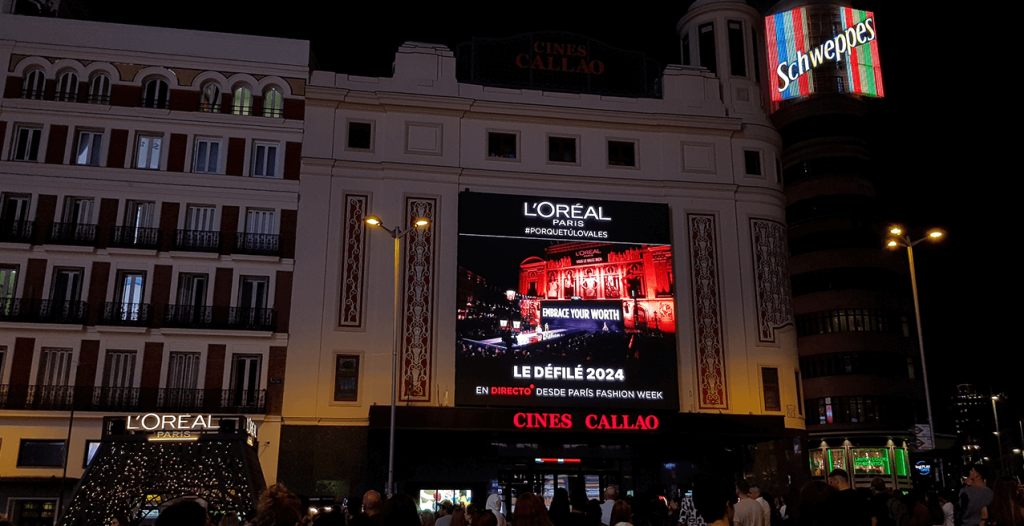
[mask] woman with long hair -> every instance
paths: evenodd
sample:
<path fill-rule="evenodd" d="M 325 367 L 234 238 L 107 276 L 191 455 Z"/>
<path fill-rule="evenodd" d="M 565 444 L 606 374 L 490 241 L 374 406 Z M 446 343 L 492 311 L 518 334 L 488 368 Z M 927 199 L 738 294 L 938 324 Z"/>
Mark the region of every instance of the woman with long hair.
<path fill-rule="evenodd" d="M 986 526 L 1019 526 L 1024 525 L 1024 511 L 1018 491 L 1018 484 L 1015 478 L 1009 477 L 1004 477 L 995 483 L 993 490 L 993 499 L 987 507 L 987 519 Z M 985 519 L 985 509 L 981 516 Z"/>
<path fill-rule="evenodd" d="M 625 500 L 617 500 L 613 506 L 610 520 L 611 526 L 631 526 L 632 511 L 630 505 Z"/>
<path fill-rule="evenodd" d="M 532 493 L 523 493 L 518 496 L 515 509 L 513 515 L 513 520 L 514 526 L 552 526 L 548 513 L 542 498 Z"/>

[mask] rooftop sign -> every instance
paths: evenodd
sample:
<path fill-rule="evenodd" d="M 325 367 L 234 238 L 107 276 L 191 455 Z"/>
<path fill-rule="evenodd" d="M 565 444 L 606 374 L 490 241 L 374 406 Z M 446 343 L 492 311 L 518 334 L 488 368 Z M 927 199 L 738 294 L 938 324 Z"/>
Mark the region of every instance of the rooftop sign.
<path fill-rule="evenodd" d="M 774 81 L 771 89 L 771 100 L 776 102 L 817 93 L 846 93 L 880 97 L 884 95 L 878 51 L 876 22 L 873 12 L 832 5 L 812 5 L 768 16 L 765 20 L 769 69 L 774 72 Z"/>

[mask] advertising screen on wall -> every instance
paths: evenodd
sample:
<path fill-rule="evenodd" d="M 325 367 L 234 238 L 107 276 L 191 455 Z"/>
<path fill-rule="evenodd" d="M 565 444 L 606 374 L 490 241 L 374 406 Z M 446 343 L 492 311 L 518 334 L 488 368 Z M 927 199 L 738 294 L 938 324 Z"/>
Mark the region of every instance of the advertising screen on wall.
<path fill-rule="evenodd" d="M 832 5 L 811 5 L 771 15 L 765 18 L 768 62 L 774 81 L 770 89 L 772 101 L 776 102 L 805 96 L 815 93 L 846 93 L 877 97 L 884 96 L 878 48 L 877 29 L 873 12 Z"/>
<path fill-rule="evenodd" d="M 675 293 L 668 205 L 660 204 L 461 192 L 459 202 L 459 224 L 455 402 L 459 405 L 564 408 L 570 407 L 677 410 L 678 406 Z"/>

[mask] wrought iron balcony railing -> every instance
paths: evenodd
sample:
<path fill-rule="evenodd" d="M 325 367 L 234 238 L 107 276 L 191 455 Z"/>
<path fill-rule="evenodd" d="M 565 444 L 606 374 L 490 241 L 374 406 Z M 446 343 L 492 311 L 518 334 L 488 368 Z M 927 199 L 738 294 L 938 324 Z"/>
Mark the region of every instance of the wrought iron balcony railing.
<path fill-rule="evenodd" d="M 111 246 L 121 248 L 156 249 L 159 247 L 160 237 L 160 230 L 157 228 L 143 227 L 115 226 L 111 239 Z"/>
<path fill-rule="evenodd" d="M 85 246 L 94 246 L 96 238 L 96 224 L 64 223 L 52 223 L 48 242 L 54 244 Z"/>
<path fill-rule="evenodd" d="M 105 302 L 103 312 L 100 323 L 104 325 L 114 325 L 144 327 L 149 326 L 150 316 L 150 304 L 142 303 L 123 303 Z"/>
<path fill-rule="evenodd" d="M 266 413 L 266 390 L 214 389 L 190 389 L 118 387 L 13 385 L 0 385 L 0 409 L 30 410 L 93 411 L 118 412 L 141 411 L 159 411 L 261 414 Z"/>
<path fill-rule="evenodd" d="M 88 312 L 88 303 L 79 301 L 33 300 L 22 298 L 0 298 L 0 321 L 15 322 L 46 323 L 77 324 L 85 324 Z"/>
<path fill-rule="evenodd" d="M 275 331 L 276 315 L 274 309 L 262 308 L 222 307 L 179 305 L 166 305 L 162 326 L 172 328 L 193 328 L 268 331 Z"/>
<path fill-rule="evenodd" d="M 0 242 L 15 243 L 30 243 L 33 241 L 34 227 L 34 221 L 0 221 Z"/>
<path fill-rule="evenodd" d="M 235 235 L 234 253 L 256 255 L 263 255 L 276 256 L 280 255 L 279 244 L 280 235 L 272 234 L 239 233 Z"/>
<path fill-rule="evenodd" d="M 174 250 L 198 252 L 218 252 L 220 249 L 220 231 L 185 230 L 180 229 L 176 231 Z"/>

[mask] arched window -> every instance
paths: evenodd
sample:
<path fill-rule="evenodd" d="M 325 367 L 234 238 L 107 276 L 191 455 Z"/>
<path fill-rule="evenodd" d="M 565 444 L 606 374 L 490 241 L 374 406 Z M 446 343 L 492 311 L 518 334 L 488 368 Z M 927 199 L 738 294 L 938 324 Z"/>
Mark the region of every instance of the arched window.
<path fill-rule="evenodd" d="M 39 69 L 35 69 L 26 74 L 23 82 L 22 93 L 22 98 L 31 99 L 42 99 L 45 82 L 45 78 L 43 70 Z"/>
<path fill-rule="evenodd" d="M 220 98 L 220 89 L 218 85 L 214 83 L 211 83 L 206 85 L 201 94 L 200 111 L 205 112 L 219 113 L 221 108 Z"/>
<path fill-rule="evenodd" d="M 91 80 L 89 86 L 89 98 L 87 102 L 97 104 L 108 104 L 110 100 L 111 84 L 109 76 L 101 73 L 94 76 Z"/>
<path fill-rule="evenodd" d="M 276 88 L 270 88 L 264 93 L 263 110 L 263 116 L 268 117 L 281 117 L 283 113 L 283 97 L 280 91 Z"/>
<path fill-rule="evenodd" d="M 78 91 L 78 77 L 76 73 L 72 71 L 68 71 L 59 75 L 55 93 L 55 100 L 60 101 L 66 101 L 73 102 L 77 101 Z"/>
<path fill-rule="evenodd" d="M 143 107 L 151 108 L 164 109 L 168 108 L 169 96 L 169 89 L 168 84 L 165 80 L 157 78 L 149 81 L 145 84 L 142 103 Z"/>
<path fill-rule="evenodd" d="M 233 94 L 232 113 L 236 115 L 250 115 L 253 101 L 251 90 L 245 86 L 239 86 L 234 90 Z"/>

